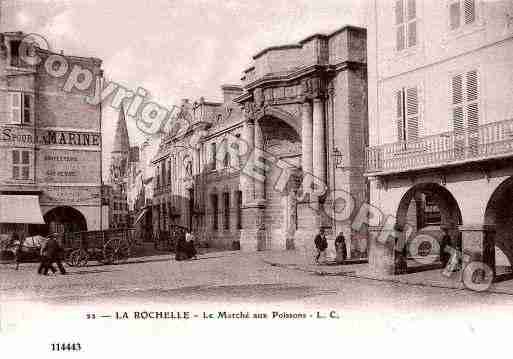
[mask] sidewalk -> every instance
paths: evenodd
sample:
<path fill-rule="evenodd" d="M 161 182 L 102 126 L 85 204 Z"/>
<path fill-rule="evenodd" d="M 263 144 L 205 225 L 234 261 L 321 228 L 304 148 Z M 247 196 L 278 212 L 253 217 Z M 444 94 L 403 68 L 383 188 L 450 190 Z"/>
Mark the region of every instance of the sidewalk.
<path fill-rule="evenodd" d="M 446 288 L 461 290 L 471 290 L 466 288 L 461 279 L 461 272 L 456 272 L 449 277 L 444 276 L 441 269 L 434 269 L 399 275 L 383 275 L 372 270 L 367 263 L 351 261 L 347 264 L 341 265 L 336 264 L 333 260 L 328 259 L 327 263 L 319 265 L 314 263 L 313 256 L 307 255 L 298 251 L 273 251 L 267 253 L 262 257 L 264 262 L 272 266 L 296 270 L 323 276 L 344 276 L 412 285 Z M 506 280 L 495 283 L 485 292 L 513 295 L 513 280 Z"/>

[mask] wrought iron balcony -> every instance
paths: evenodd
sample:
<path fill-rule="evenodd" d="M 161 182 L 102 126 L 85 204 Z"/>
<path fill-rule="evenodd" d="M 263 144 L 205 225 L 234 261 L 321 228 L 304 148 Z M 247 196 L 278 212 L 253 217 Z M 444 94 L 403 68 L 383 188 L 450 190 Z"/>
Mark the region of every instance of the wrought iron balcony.
<path fill-rule="evenodd" d="M 423 137 L 415 141 L 407 142 L 399 142 L 366 148 L 366 174 L 371 175 L 405 172 L 413 170 L 442 167 L 448 165 L 513 156 L 513 119 L 481 125 L 473 131 L 467 130 L 447 132 L 435 135 Z"/>

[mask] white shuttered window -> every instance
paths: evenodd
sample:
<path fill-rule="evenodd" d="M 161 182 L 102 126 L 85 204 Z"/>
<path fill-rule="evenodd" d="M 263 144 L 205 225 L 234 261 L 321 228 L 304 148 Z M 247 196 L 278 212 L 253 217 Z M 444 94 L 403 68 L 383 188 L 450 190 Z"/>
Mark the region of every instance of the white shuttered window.
<path fill-rule="evenodd" d="M 395 5 L 395 14 L 396 36 L 396 50 L 401 51 L 407 48 L 414 47 L 417 43 L 417 15 L 416 0 L 396 0 Z"/>
<path fill-rule="evenodd" d="M 472 70 L 467 72 L 453 75 L 451 80 L 452 100 L 452 120 L 453 130 L 457 133 L 462 133 L 466 129 L 471 132 L 477 131 L 479 124 L 479 85 L 478 70 Z"/>
<path fill-rule="evenodd" d="M 417 87 L 409 87 L 407 88 L 403 88 L 397 91 L 395 95 L 396 111 L 397 137 L 399 142 L 414 141 L 419 138 L 419 122 L 420 118 L 419 101 L 419 91 Z"/>
<path fill-rule="evenodd" d="M 35 95 L 21 92 L 10 92 L 10 122 L 14 124 L 31 123 L 33 122 L 34 112 L 34 96 Z"/>
<path fill-rule="evenodd" d="M 476 22 L 477 18 L 476 4 L 476 0 L 459 0 L 455 1 L 451 1 L 449 4 L 449 11 L 450 29 L 455 30 L 463 26 L 472 24 Z"/>

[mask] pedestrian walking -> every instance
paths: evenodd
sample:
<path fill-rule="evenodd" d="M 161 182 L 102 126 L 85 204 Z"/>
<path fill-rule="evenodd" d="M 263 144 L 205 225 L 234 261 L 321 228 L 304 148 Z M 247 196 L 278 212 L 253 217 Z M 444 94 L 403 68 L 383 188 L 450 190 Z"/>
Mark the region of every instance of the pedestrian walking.
<path fill-rule="evenodd" d="M 40 274 L 47 275 L 49 268 L 53 273 L 57 273 L 55 268 L 50 261 L 48 248 L 47 245 L 49 239 L 47 238 L 42 244 L 41 242 L 40 257 L 40 264 L 38 268 L 38 274 Z"/>
<path fill-rule="evenodd" d="M 178 233 L 175 248 L 175 259 L 178 261 L 182 260 L 187 259 L 186 248 L 187 247 L 186 242 L 185 235 L 184 231 L 178 231 Z"/>
<path fill-rule="evenodd" d="M 22 259 L 22 252 L 23 244 L 23 240 L 21 240 L 16 232 L 13 232 L 12 237 L 12 243 L 16 243 L 15 259 L 16 261 L 16 270 L 19 270 L 19 265 Z"/>
<path fill-rule="evenodd" d="M 320 228 L 318 233 L 315 238 L 314 241 L 316 248 L 316 253 L 315 260 L 316 264 L 320 264 L 321 257 L 324 260 L 326 254 L 326 250 L 328 246 L 327 240 L 325 236 L 324 229 Z"/>
<path fill-rule="evenodd" d="M 347 254 L 347 250 L 345 240 L 345 238 L 342 232 L 340 232 L 335 241 L 336 257 L 336 263 L 338 264 L 342 264 L 346 260 Z"/>
<path fill-rule="evenodd" d="M 185 249 L 187 256 L 188 259 L 192 258 L 197 259 L 197 252 L 195 248 L 194 241 L 195 237 L 194 236 L 190 230 L 188 230 L 185 236 L 185 240 L 186 244 L 185 245 Z"/>
<path fill-rule="evenodd" d="M 451 244 L 452 240 L 448 232 L 449 232 L 448 228 L 443 228 L 443 233 L 444 233 L 441 239 L 440 248 L 440 260 L 443 266 L 447 266 L 448 263 L 450 258 L 450 254 L 448 250 L 448 247 L 452 245 Z"/>
<path fill-rule="evenodd" d="M 64 275 L 67 273 L 62 263 L 62 259 L 64 251 L 57 239 L 57 235 L 53 234 L 48 239 L 43 247 L 44 248 L 43 252 L 46 263 L 43 267 L 42 274 L 47 276 L 49 268 L 53 267 L 53 263 L 56 263 L 57 267 L 58 267 L 61 274 Z"/>

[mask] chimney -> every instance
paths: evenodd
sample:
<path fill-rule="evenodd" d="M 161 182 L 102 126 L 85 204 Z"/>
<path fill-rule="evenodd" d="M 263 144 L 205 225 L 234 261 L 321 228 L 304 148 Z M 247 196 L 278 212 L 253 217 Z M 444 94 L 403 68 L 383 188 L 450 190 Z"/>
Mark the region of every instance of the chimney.
<path fill-rule="evenodd" d="M 228 85 L 222 85 L 221 87 L 223 95 L 223 102 L 226 103 L 231 102 L 237 97 L 241 95 L 242 95 L 243 91 L 242 87 L 237 85 L 230 85 L 226 84 Z"/>

